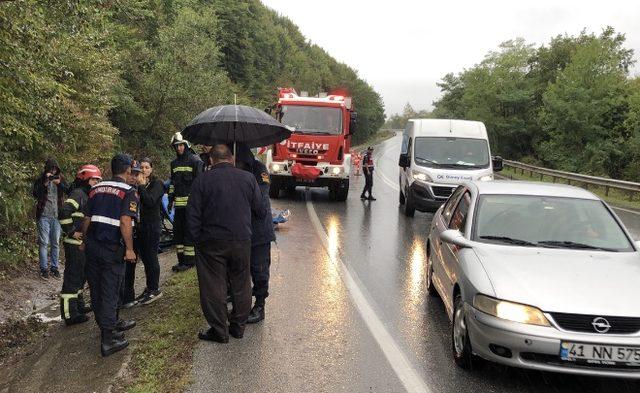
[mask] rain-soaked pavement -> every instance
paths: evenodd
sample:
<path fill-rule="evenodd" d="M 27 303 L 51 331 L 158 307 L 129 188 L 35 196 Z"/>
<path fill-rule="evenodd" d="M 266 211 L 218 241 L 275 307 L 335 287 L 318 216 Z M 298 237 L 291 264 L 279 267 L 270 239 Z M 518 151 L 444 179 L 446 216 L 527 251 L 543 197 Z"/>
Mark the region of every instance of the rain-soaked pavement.
<path fill-rule="evenodd" d="M 272 267 L 271 294 L 267 301 L 267 318 L 262 324 L 248 327 L 244 340 L 233 340 L 227 345 L 200 342 L 195 352 L 193 392 L 399 392 L 407 391 L 444 392 L 639 392 L 640 383 L 613 379 L 580 377 L 515 369 L 488 364 L 471 372 L 460 371 L 453 363 L 450 352 L 450 325 L 440 300 L 426 296 L 424 290 L 424 250 L 431 214 L 419 213 L 413 218 L 405 218 L 398 209 L 397 167 L 400 139 L 396 136 L 383 144 L 375 153 L 377 160 L 374 193 L 378 200 L 374 202 L 361 202 L 359 195 L 364 179 L 355 176 L 347 203 L 329 202 L 326 191 L 298 189 L 295 195 L 273 201 L 274 206 L 292 210 L 292 220 L 280 229 Z M 640 233 L 640 218 L 636 213 L 617 211 L 637 238 Z"/>

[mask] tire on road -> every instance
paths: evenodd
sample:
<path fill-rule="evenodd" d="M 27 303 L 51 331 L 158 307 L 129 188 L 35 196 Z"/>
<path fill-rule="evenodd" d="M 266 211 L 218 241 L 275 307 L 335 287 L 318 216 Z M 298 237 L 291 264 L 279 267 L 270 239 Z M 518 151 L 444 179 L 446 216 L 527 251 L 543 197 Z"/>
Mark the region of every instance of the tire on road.
<path fill-rule="evenodd" d="M 329 200 L 334 201 L 342 202 L 346 200 L 348 195 L 349 189 L 349 180 L 343 180 L 339 182 L 336 182 L 329 187 Z"/>
<path fill-rule="evenodd" d="M 415 208 L 413 200 L 411 195 L 411 191 L 410 191 L 406 194 L 405 199 L 405 203 L 403 206 L 403 212 L 405 216 L 409 217 L 413 217 L 415 213 Z"/>
<path fill-rule="evenodd" d="M 406 203 L 406 199 L 402 191 L 400 189 L 399 194 L 399 203 L 400 205 L 404 205 Z"/>
<path fill-rule="evenodd" d="M 347 187 L 339 189 L 336 193 L 336 200 L 339 201 L 346 201 L 348 194 L 349 189 L 348 186 L 348 181 L 347 183 Z"/>
<path fill-rule="evenodd" d="M 430 244 L 427 245 L 426 266 L 426 293 L 431 297 L 439 297 L 439 294 L 436 289 L 433 283 L 433 265 L 431 261 L 431 255 Z"/>
<path fill-rule="evenodd" d="M 456 365 L 465 370 L 471 370 L 473 365 L 474 358 L 469 337 L 464 310 L 464 303 L 460 294 L 455 296 L 454 305 L 454 309 L 451 333 L 451 341 L 453 358 Z"/>

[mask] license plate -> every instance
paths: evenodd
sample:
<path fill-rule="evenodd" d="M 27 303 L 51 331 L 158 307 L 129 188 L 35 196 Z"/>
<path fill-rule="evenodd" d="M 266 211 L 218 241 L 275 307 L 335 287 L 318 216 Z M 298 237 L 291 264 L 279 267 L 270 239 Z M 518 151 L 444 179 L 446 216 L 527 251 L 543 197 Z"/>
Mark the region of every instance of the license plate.
<path fill-rule="evenodd" d="M 561 359 L 565 361 L 601 365 L 619 365 L 636 367 L 640 366 L 640 347 L 633 347 L 610 345 L 592 344 L 568 342 L 561 342 L 560 355 Z"/>

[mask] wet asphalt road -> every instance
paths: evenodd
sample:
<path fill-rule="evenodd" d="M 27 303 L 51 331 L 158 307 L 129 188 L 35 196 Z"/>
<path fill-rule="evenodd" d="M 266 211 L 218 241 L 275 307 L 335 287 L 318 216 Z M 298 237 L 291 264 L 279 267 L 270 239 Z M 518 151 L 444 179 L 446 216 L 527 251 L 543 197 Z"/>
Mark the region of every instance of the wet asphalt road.
<path fill-rule="evenodd" d="M 488 364 L 471 372 L 460 371 L 453 363 L 450 352 L 450 325 L 441 300 L 427 297 L 424 291 L 424 248 L 432 214 L 419 213 L 413 218 L 405 218 L 398 209 L 397 166 L 400 138 L 396 137 L 384 143 L 375 153 L 377 165 L 374 187 L 376 202 L 363 202 L 358 198 L 365 179 L 354 176 L 347 203 L 329 202 L 326 190 L 298 188 L 296 194 L 272 202 L 274 206 L 292 209 L 292 220 L 279 230 L 272 268 L 271 295 L 267 302 L 267 318 L 263 324 L 248 327 L 244 340 L 233 340 L 227 345 L 200 343 L 195 352 L 193 392 L 219 391 L 224 392 L 338 392 L 402 392 L 412 387 L 417 391 L 446 392 L 640 392 L 640 382 L 527 371 Z M 617 211 L 638 239 L 640 218 L 637 214 Z M 314 223 L 314 215 L 319 219 L 320 231 Z"/>

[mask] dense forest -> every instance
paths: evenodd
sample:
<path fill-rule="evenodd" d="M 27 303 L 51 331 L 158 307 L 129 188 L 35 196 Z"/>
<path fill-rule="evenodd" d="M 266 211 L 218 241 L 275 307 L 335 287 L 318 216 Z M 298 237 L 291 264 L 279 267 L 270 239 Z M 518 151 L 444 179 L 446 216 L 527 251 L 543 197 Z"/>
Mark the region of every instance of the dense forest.
<path fill-rule="evenodd" d="M 290 20 L 267 8 L 258 0 L 0 0 L 0 127 L 2 141 L 0 152 L 0 264 L 14 265 L 35 256 L 33 208 L 30 187 L 47 157 L 55 157 L 71 181 L 76 167 L 84 163 L 95 163 L 105 168 L 108 159 L 116 150 L 156 158 L 159 173 L 166 173 L 166 164 L 173 157 L 168 145 L 171 136 L 202 110 L 216 105 L 233 103 L 234 94 L 238 94 L 238 102 L 263 108 L 275 101 L 277 86 L 290 86 L 313 93 L 344 87 L 352 93 L 359 116 L 356 142 L 377 131 L 384 121 L 382 101 L 379 95 L 347 65 L 338 62 L 319 47 L 310 43 Z"/>
<path fill-rule="evenodd" d="M 457 74 L 446 74 L 439 85 L 444 95 L 434 103 L 434 111 L 417 111 L 407 104 L 403 113 L 390 116 L 387 127 L 402 128 L 408 118 L 417 117 L 454 118 L 480 120 L 486 124 L 494 152 L 508 158 L 568 171 L 640 181 L 640 78 L 630 76 L 630 69 L 634 63 L 632 50 L 625 48 L 625 37 L 608 27 L 599 35 L 583 32 L 577 36 L 560 35 L 552 39 L 548 44 L 536 47 L 520 39 L 504 42 L 498 49 L 487 54 L 482 62 Z"/>

